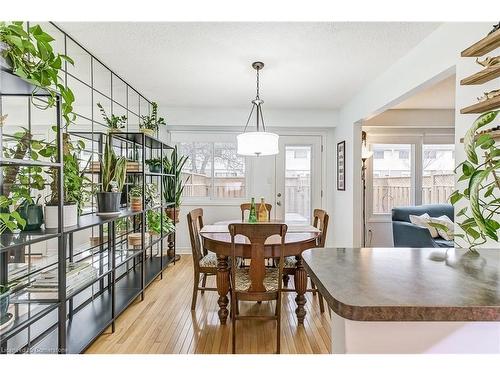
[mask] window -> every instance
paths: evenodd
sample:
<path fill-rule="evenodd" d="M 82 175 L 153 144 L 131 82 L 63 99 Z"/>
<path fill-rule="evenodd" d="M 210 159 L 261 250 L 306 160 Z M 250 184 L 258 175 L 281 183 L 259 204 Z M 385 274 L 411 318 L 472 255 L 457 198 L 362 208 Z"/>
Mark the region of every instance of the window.
<path fill-rule="evenodd" d="M 374 154 L 383 155 L 382 158 L 374 158 L 373 163 L 373 213 L 377 214 L 384 213 L 389 213 L 393 207 L 409 205 L 411 202 L 411 145 L 407 144 L 375 144 L 371 146 Z"/>
<path fill-rule="evenodd" d="M 454 145 L 446 144 L 442 145 L 423 145 L 422 176 L 422 204 L 427 204 L 448 203 L 448 198 L 454 190 L 454 185 L 455 181 L 454 174 L 455 163 L 454 158 Z"/>
<path fill-rule="evenodd" d="M 232 142 L 179 142 L 179 154 L 188 156 L 188 160 L 183 168 L 182 177 L 186 184 L 183 193 L 184 197 L 219 199 L 244 198 L 246 194 L 245 187 L 245 161 L 244 157 L 238 156 L 236 150 L 236 143 Z"/>
<path fill-rule="evenodd" d="M 400 206 L 427 204 L 447 203 L 450 196 L 454 189 L 454 170 L 455 166 L 454 155 L 455 146 L 451 144 L 422 144 L 419 140 L 405 139 L 407 144 L 372 144 L 373 157 L 371 161 L 372 184 L 368 187 L 372 189 L 371 197 L 372 201 L 371 205 L 373 214 L 389 214 L 393 207 Z M 423 155 L 417 160 L 413 155 Z"/>

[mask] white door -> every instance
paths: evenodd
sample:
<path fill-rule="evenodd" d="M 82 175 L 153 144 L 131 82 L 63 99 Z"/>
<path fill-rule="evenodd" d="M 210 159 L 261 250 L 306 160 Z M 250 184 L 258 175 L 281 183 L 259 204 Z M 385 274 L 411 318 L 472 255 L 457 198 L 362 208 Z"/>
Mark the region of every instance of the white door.
<path fill-rule="evenodd" d="M 279 147 L 280 151 L 276 158 L 276 176 L 275 195 L 276 219 L 283 219 L 288 222 L 305 223 L 311 223 L 314 208 L 321 208 L 322 204 L 321 190 L 322 188 L 321 177 L 322 173 L 321 140 L 321 136 L 280 136 L 279 141 Z"/>

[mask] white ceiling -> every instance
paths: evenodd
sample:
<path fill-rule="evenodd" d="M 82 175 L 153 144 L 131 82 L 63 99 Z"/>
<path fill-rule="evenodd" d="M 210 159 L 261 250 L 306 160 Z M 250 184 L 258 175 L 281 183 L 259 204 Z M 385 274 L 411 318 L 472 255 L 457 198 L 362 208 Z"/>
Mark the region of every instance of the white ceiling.
<path fill-rule="evenodd" d="M 455 109 L 455 100 L 456 78 L 454 74 L 448 78 L 441 81 L 425 89 L 406 99 L 397 105 L 392 108 L 394 109 Z"/>
<path fill-rule="evenodd" d="M 433 31 L 439 23 L 391 23 L 385 22 L 315 23 L 132 23 L 63 22 L 58 24 L 117 73 L 148 97 L 167 107 L 225 107 L 246 108 L 255 94 L 255 72 L 250 66 L 253 61 L 262 60 L 266 65 L 261 75 L 261 95 L 265 102 L 264 108 L 336 109 L 345 103 L 367 83 L 385 70 Z"/>

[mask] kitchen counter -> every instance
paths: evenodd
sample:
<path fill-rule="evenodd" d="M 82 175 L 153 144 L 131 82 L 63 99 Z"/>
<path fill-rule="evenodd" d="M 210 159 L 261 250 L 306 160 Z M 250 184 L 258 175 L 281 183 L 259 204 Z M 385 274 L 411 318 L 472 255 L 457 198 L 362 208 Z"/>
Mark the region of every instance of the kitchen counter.
<path fill-rule="evenodd" d="M 409 352 L 491 352 L 500 353 L 500 249 L 481 249 L 477 255 L 462 249 L 375 248 L 356 249 L 342 248 L 309 249 L 302 254 L 305 268 L 332 310 L 333 319 L 332 346 L 334 352 Z M 415 334 L 416 343 L 408 343 L 407 348 L 398 346 L 396 337 L 409 342 Z M 393 337 L 386 343 L 380 338 L 389 334 Z M 425 342 L 427 337 L 431 341 L 426 345 L 416 345 L 417 341 Z M 370 337 L 375 340 L 370 344 Z"/>

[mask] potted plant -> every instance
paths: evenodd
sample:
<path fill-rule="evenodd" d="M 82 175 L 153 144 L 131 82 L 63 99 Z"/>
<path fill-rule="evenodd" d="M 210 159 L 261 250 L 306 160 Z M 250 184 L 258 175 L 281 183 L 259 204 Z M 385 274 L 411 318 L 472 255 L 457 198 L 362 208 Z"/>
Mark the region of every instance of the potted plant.
<path fill-rule="evenodd" d="M 131 211 L 135 212 L 142 211 L 142 187 L 137 185 L 135 185 L 130 189 L 129 193 L 130 201 L 130 205 Z"/>
<path fill-rule="evenodd" d="M 161 235 L 163 231 L 163 236 L 171 233 L 175 230 L 175 226 L 172 219 L 170 219 L 167 215 L 163 215 L 159 212 L 154 210 L 149 210 L 146 215 L 148 230 L 151 236 Z"/>
<path fill-rule="evenodd" d="M 161 173 L 162 167 L 162 162 L 161 158 L 153 158 L 145 161 L 145 162 L 148 166 L 151 173 Z"/>
<path fill-rule="evenodd" d="M 164 173 L 170 175 L 163 178 L 164 184 L 163 196 L 166 203 L 170 203 L 174 204 L 174 207 L 170 207 L 166 209 L 166 212 L 169 217 L 177 223 L 179 222 L 180 208 L 182 195 L 185 185 L 189 178 L 183 181 L 181 175 L 182 169 L 188 159 L 185 155 L 178 157 L 177 147 L 176 145 L 169 158 L 167 155 L 164 159 L 163 164 Z"/>
<path fill-rule="evenodd" d="M 36 203 L 31 195 L 33 189 L 41 191 L 45 186 L 45 180 L 42 174 L 43 169 L 39 166 L 8 165 L 4 167 L 3 180 L 3 192 L 5 196 L 10 196 L 15 207 L 17 206 L 16 210 L 26 222 L 24 226 L 18 225 L 19 229 L 30 231 L 39 229 L 43 223 L 43 207 L 39 203 L 40 196 L 39 194 Z M 32 136 L 28 129 L 23 128 L 23 131 L 15 133 L 12 137 L 18 141 L 12 147 L 4 146 L 3 151 L 4 156 L 8 158 L 21 159 L 29 152 L 31 159 L 38 160 L 38 155 L 37 151 L 42 147 L 40 142 L 32 140 Z"/>
<path fill-rule="evenodd" d="M 454 191 L 450 197 L 450 202 L 454 205 L 464 199 L 468 204 L 457 212 L 457 223 L 464 233 L 453 235 L 465 240 L 470 250 L 477 253 L 474 249 L 490 240 L 499 242 L 500 222 L 498 218 L 500 187 L 500 147 L 492 136 L 491 129 L 483 130 L 496 118 L 500 110 L 484 113 L 477 118 L 464 137 L 464 147 L 467 158 L 457 168 L 461 168 L 462 174 L 458 181 L 467 181 L 467 188 Z M 479 158 L 478 154 L 482 152 L 483 156 Z"/>
<path fill-rule="evenodd" d="M 64 82 L 64 78 L 59 76 L 62 71 L 63 62 L 74 64 L 73 60 L 66 55 L 54 53 L 52 45 L 54 38 L 43 30 L 38 24 L 25 29 L 23 21 L 7 23 L 0 21 L 0 36 L 1 56 L 8 66 L 12 69 L 12 73 L 34 86 L 33 95 L 41 89 L 49 94 L 48 101 L 42 102 L 32 95 L 32 104 L 38 108 L 43 109 L 56 106 L 57 96 L 61 96 L 61 112 L 66 124 L 69 125 L 76 118 L 72 106 L 75 99 L 72 91 Z"/>
<path fill-rule="evenodd" d="M 157 110 L 157 103 L 152 101 L 152 110 L 150 115 L 145 115 L 141 116 L 142 122 L 140 125 L 140 130 L 146 134 L 153 136 L 155 135 L 161 125 L 166 125 L 164 118 L 158 117 Z"/>
<path fill-rule="evenodd" d="M 125 124 L 127 120 L 127 118 L 125 115 L 119 116 L 112 114 L 111 117 L 108 117 L 106 112 L 103 107 L 100 103 L 96 103 L 101 113 L 102 117 L 106 124 L 108 128 L 108 133 L 121 132 L 125 127 L 124 123 Z"/>
<path fill-rule="evenodd" d="M 122 156 L 117 157 L 112 147 L 111 140 L 109 136 L 105 146 L 104 153 L 101 160 L 101 168 L 100 166 L 102 180 L 101 191 L 96 193 L 97 197 L 98 213 L 105 214 L 119 214 L 121 196 L 126 176 L 126 158 Z"/>
<path fill-rule="evenodd" d="M 90 180 L 85 176 L 84 172 L 85 168 L 80 169 L 80 161 L 78 156 L 85 146 L 83 141 L 78 141 L 75 146 L 71 141 L 68 133 L 63 133 L 63 198 L 63 208 L 64 222 L 63 226 L 67 227 L 76 225 L 78 222 L 78 214 L 81 213 L 84 203 L 90 194 Z M 58 192 L 59 178 L 58 168 L 49 168 L 49 174 L 51 177 L 50 187 L 52 193 L 46 198 L 45 213 L 45 229 L 54 229 L 58 227 L 58 212 L 59 196 Z M 52 143 L 48 143 L 39 152 L 40 155 L 50 158 L 52 162 L 57 162 L 57 147 Z M 53 126 L 54 131 L 58 130 Z"/>

